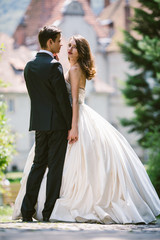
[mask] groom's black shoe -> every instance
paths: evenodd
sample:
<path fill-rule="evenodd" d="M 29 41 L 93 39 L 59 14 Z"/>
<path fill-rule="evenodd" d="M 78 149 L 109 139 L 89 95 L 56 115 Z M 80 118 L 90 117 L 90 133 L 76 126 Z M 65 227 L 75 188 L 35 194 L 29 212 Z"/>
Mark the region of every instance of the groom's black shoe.
<path fill-rule="evenodd" d="M 50 222 L 48 217 L 43 217 L 43 222 Z"/>
<path fill-rule="evenodd" d="M 22 220 L 24 222 L 33 222 L 33 221 L 32 217 L 23 217 Z"/>

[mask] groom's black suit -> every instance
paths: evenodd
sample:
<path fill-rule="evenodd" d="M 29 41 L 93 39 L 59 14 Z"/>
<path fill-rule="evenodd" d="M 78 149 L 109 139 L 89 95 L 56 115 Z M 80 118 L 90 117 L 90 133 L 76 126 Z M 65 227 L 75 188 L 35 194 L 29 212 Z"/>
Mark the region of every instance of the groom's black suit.
<path fill-rule="evenodd" d="M 46 196 L 46 200 L 43 212 L 43 218 L 49 218 L 54 206 L 56 200 L 59 196 L 64 161 L 67 144 L 67 137 L 68 131 L 71 127 L 71 119 L 72 115 L 71 111 L 71 107 L 68 96 L 61 64 L 54 59 L 48 54 L 40 51 L 33 60 L 27 63 L 24 71 L 24 75 L 31 102 L 30 126 L 29 130 L 36 130 L 35 139 L 35 155 L 33 164 L 28 178 L 25 197 L 24 197 L 21 209 L 23 218 L 31 218 L 35 211 L 34 207 L 37 201 L 38 194 L 42 179 L 47 166 L 49 170 L 47 177 Z"/>

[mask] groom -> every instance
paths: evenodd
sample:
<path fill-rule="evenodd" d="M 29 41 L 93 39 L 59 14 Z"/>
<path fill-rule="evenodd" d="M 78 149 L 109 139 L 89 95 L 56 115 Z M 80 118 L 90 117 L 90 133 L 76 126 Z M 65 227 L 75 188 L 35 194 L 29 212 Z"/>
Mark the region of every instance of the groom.
<path fill-rule="evenodd" d="M 71 127 L 71 119 L 72 115 L 71 111 L 71 107 L 65 83 L 62 67 L 60 63 L 52 55 L 59 52 L 61 47 L 61 31 L 53 26 L 41 28 L 38 36 L 41 49 L 37 54 L 35 58 L 29 62 L 27 64 L 24 70 L 24 75 L 31 103 L 30 127 L 29 130 L 35 130 L 35 155 L 32 167 L 28 177 L 25 196 L 22 203 L 21 210 L 23 221 L 32 222 L 32 217 L 35 212 L 35 208 L 42 179 L 47 166 L 49 170 L 47 176 L 46 199 L 43 211 L 42 212 L 44 222 L 48 222 L 57 198 L 59 197 L 63 167 L 67 144 L 68 131 Z"/>

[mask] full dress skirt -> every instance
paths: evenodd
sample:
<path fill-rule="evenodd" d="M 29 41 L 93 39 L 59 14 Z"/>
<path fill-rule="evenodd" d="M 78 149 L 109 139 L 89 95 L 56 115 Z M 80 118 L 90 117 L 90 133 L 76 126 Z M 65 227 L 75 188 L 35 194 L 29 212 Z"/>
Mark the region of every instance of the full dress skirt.
<path fill-rule="evenodd" d="M 78 124 L 79 138 L 77 142 L 71 145 L 68 144 L 66 154 L 61 185 L 60 196 L 57 200 L 51 215 L 50 220 L 72 222 L 97 222 L 106 224 L 115 223 L 148 223 L 156 220 L 156 216 L 160 214 L 160 201 L 156 192 L 147 174 L 143 165 L 125 138 L 108 122 L 84 103 L 85 90 L 79 89 L 79 120 Z M 22 217 L 20 211 L 22 202 L 26 189 L 26 184 L 29 172 L 33 162 L 35 145 L 33 146 L 29 154 L 24 171 L 23 177 L 21 183 L 21 187 L 16 200 L 14 208 L 13 219 L 18 219 Z M 45 200 L 46 182 L 48 169 L 46 169 L 41 185 L 36 206 L 36 211 L 34 218 L 38 220 L 43 220 L 42 213 Z"/>

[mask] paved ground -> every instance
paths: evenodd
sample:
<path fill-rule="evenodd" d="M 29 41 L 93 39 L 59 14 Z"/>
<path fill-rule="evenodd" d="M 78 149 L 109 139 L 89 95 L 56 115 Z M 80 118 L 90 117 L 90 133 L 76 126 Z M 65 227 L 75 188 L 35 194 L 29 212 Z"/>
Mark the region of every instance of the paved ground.
<path fill-rule="evenodd" d="M 35 240 L 82 240 L 86 239 L 99 240 L 121 240 L 126 239 L 131 240 L 135 239 L 140 240 L 160 240 L 160 218 L 155 224 L 145 225 L 122 225 L 116 224 L 108 225 L 96 224 L 74 223 L 43 223 L 39 222 L 27 223 L 23 223 L 20 221 L 14 221 L 0 222 L 0 240 L 30 240 L 28 239 Z"/>

